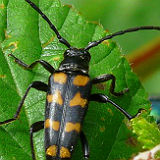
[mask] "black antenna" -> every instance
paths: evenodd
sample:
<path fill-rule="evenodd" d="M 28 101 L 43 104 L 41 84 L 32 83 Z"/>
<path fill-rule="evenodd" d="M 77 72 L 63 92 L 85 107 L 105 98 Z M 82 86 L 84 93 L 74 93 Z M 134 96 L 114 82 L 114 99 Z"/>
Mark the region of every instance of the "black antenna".
<path fill-rule="evenodd" d="M 59 42 L 64 43 L 62 44 L 66 45 L 69 49 L 71 46 L 67 40 L 66 40 L 62 37 L 61 36 L 57 29 L 56 28 L 48 18 L 35 4 L 29 0 L 25 0 L 26 2 L 30 4 L 30 6 L 36 10 L 42 17 L 49 25 L 51 29 L 55 32 L 56 35 L 59 40 Z"/>
<path fill-rule="evenodd" d="M 134 32 L 140 30 L 160 30 L 160 26 L 140 26 L 142 27 L 131 28 L 117 32 L 114 33 L 106 36 L 107 37 L 103 37 L 102 39 L 95 41 L 89 43 L 87 47 L 84 48 L 84 50 L 89 50 L 89 49 L 94 47 L 98 45 L 104 41 L 104 40 L 111 39 L 114 37 L 119 36 L 117 35 L 122 35 L 129 32 Z"/>

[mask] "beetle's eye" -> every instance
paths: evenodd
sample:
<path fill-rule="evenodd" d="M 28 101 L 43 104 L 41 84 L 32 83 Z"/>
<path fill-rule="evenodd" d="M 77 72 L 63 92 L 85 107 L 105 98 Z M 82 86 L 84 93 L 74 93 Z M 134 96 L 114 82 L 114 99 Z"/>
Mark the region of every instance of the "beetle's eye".
<path fill-rule="evenodd" d="M 86 58 L 84 57 L 86 56 L 82 55 L 79 57 L 84 60 Z"/>
<path fill-rule="evenodd" d="M 70 53 L 69 50 L 66 50 L 64 54 L 64 57 L 69 56 Z"/>

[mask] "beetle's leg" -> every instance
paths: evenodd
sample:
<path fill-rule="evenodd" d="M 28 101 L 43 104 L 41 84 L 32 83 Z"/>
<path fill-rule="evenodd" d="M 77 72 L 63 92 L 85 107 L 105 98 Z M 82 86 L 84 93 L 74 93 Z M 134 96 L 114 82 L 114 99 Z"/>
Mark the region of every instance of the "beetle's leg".
<path fill-rule="evenodd" d="M 102 75 L 97 77 L 92 80 L 92 83 L 95 84 L 104 82 L 109 80 L 113 80 L 111 82 L 110 91 L 113 95 L 118 96 L 120 96 L 127 92 L 128 92 L 129 89 L 127 88 L 122 91 L 118 92 L 113 91 L 115 90 L 115 85 L 116 77 L 114 75 L 110 74 L 104 74 L 106 75 Z"/>
<path fill-rule="evenodd" d="M 103 103 L 107 103 L 107 102 L 113 105 L 121 112 L 130 120 L 135 117 L 137 116 L 137 114 L 138 114 L 143 110 L 145 109 L 139 109 L 139 111 L 138 111 L 136 115 L 132 116 L 122 108 L 107 97 L 106 95 L 102 94 L 93 94 L 90 96 L 90 100 L 93 101 L 95 101 Z"/>
<path fill-rule="evenodd" d="M 9 56 L 11 56 L 16 60 L 14 61 L 20 65 L 20 66 L 25 68 L 26 69 L 30 69 L 34 68 L 37 63 L 39 63 L 48 71 L 52 74 L 55 70 L 49 63 L 43 60 L 38 60 L 29 65 L 26 64 L 19 59 L 14 56 L 13 54 L 9 54 Z"/>
<path fill-rule="evenodd" d="M 85 135 L 83 131 L 81 131 L 80 136 L 81 141 L 82 145 L 83 152 L 84 154 L 84 158 L 87 159 L 89 158 L 89 147 L 88 142 Z"/>
<path fill-rule="evenodd" d="M 16 120 L 19 118 L 20 112 L 22 108 L 24 101 L 28 93 L 31 88 L 34 88 L 41 91 L 47 92 L 48 88 L 48 84 L 47 86 L 45 83 L 38 81 L 34 81 L 36 82 L 31 83 L 27 89 L 20 103 L 19 104 L 19 105 L 15 114 L 13 118 L 6 120 L 2 122 L 0 122 L 0 126 L 1 125 L 7 124 Z"/>
<path fill-rule="evenodd" d="M 33 133 L 37 132 L 42 129 L 44 128 L 44 121 L 37 121 L 39 122 L 35 122 L 35 123 L 31 125 L 30 130 L 30 142 L 32 154 L 32 159 L 35 160 L 36 160 L 35 155 L 34 147 L 33 142 Z"/>

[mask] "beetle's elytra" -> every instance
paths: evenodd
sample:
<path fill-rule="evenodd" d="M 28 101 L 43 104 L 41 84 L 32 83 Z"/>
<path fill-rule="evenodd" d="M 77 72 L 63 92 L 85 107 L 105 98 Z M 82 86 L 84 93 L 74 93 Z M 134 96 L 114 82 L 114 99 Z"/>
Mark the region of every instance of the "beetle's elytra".
<path fill-rule="evenodd" d="M 41 15 L 44 20 L 48 23 L 50 27 L 55 33 L 60 43 L 62 43 L 68 47 L 64 54 L 64 58 L 59 67 L 56 71 L 50 64 L 43 60 L 38 60 L 29 65 L 26 64 L 11 54 L 10 55 L 18 64 L 26 69 L 31 69 L 38 63 L 40 64 L 51 74 L 49 78 L 48 85 L 40 81 L 35 81 L 29 85 L 19 105 L 15 115 L 13 118 L 0 122 L 0 126 L 14 121 L 18 118 L 25 99 L 30 89 L 34 88 L 40 91 L 43 91 L 47 93 L 46 99 L 45 116 L 45 121 L 39 121 L 33 124 L 30 128 L 30 139 L 32 152 L 32 156 L 33 160 L 35 160 L 35 154 L 33 142 L 33 133 L 37 132 L 42 129 L 45 129 L 45 148 L 44 146 L 45 151 L 46 159 L 50 160 L 71 159 L 72 154 L 79 136 L 82 143 L 84 155 L 85 160 L 89 158 L 89 146 L 85 135 L 82 130 L 82 126 L 84 118 L 88 108 L 89 101 L 96 101 L 102 103 L 109 103 L 116 107 L 120 111 L 129 119 L 129 120 L 136 116 L 132 116 L 123 109 L 118 105 L 108 98 L 106 95 L 98 93 L 96 94 L 91 94 L 92 85 L 110 80 L 112 81 L 111 84 L 110 91 L 113 95 L 118 96 L 122 95 L 129 90 L 124 90 L 120 92 L 114 92 L 116 78 L 113 74 L 108 74 L 104 75 L 91 79 L 88 73 L 89 71 L 89 64 L 91 57 L 88 49 L 95 47 L 105 40 L 110 39 L 116 36 L 124 34 L 129 32 L 133 32 L 139 30 L 160 30 L 160 26 L 145 26 L 134 28 L 132 28 L 109 35 L 99 40 L 90 43 L 84 48 L 79 49 L 72 47 L 68 41 L 62 37 L 56 28 L 47 17 L 34 3 L 29 0 L 24 0 L 36 11 Z"/>
<path fill-rule="evenodd" d="M 81 125 L 86 111 L 91 87 L 91 83 L 90 78 L 86 75 L 82 73 L 70 72 L 72 73 L 66 72 L 55 72 L 54 74 L 50 76 L 49 81 L 49 90 L 47 94 L 47 100 L 45 118 L 45 146 L 46 154 L 51 156 L 55 156 L 56 157 L 58 151 L 61 158 L 70 158 L 71 156 L 70 150 L 76 142 L 77 138 L 80 133 L 81 129 Z"/>

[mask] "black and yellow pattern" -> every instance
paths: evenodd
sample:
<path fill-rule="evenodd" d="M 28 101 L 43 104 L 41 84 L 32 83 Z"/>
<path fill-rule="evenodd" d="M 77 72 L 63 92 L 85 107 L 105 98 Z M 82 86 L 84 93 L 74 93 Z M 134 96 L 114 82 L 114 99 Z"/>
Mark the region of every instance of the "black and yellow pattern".
<path fill-rule="evenodd" d="M 76 144 L 77 138 L 81 131 L 81 126 L 83 119 L 88 107 L 87 107 L 90 90 L 91 86 L 90 79 L 88 75 L 71 73 L 57 72 L 50 76 L 49 82 L 50 88 L 50 89 L 47 94 L 46 104 L 45 131 L 45 140 L 46 156 L 65 158 L 70 158 L 72 153 L 71 152 L 71 147 L 75 147 L 71 144 Z"/>

